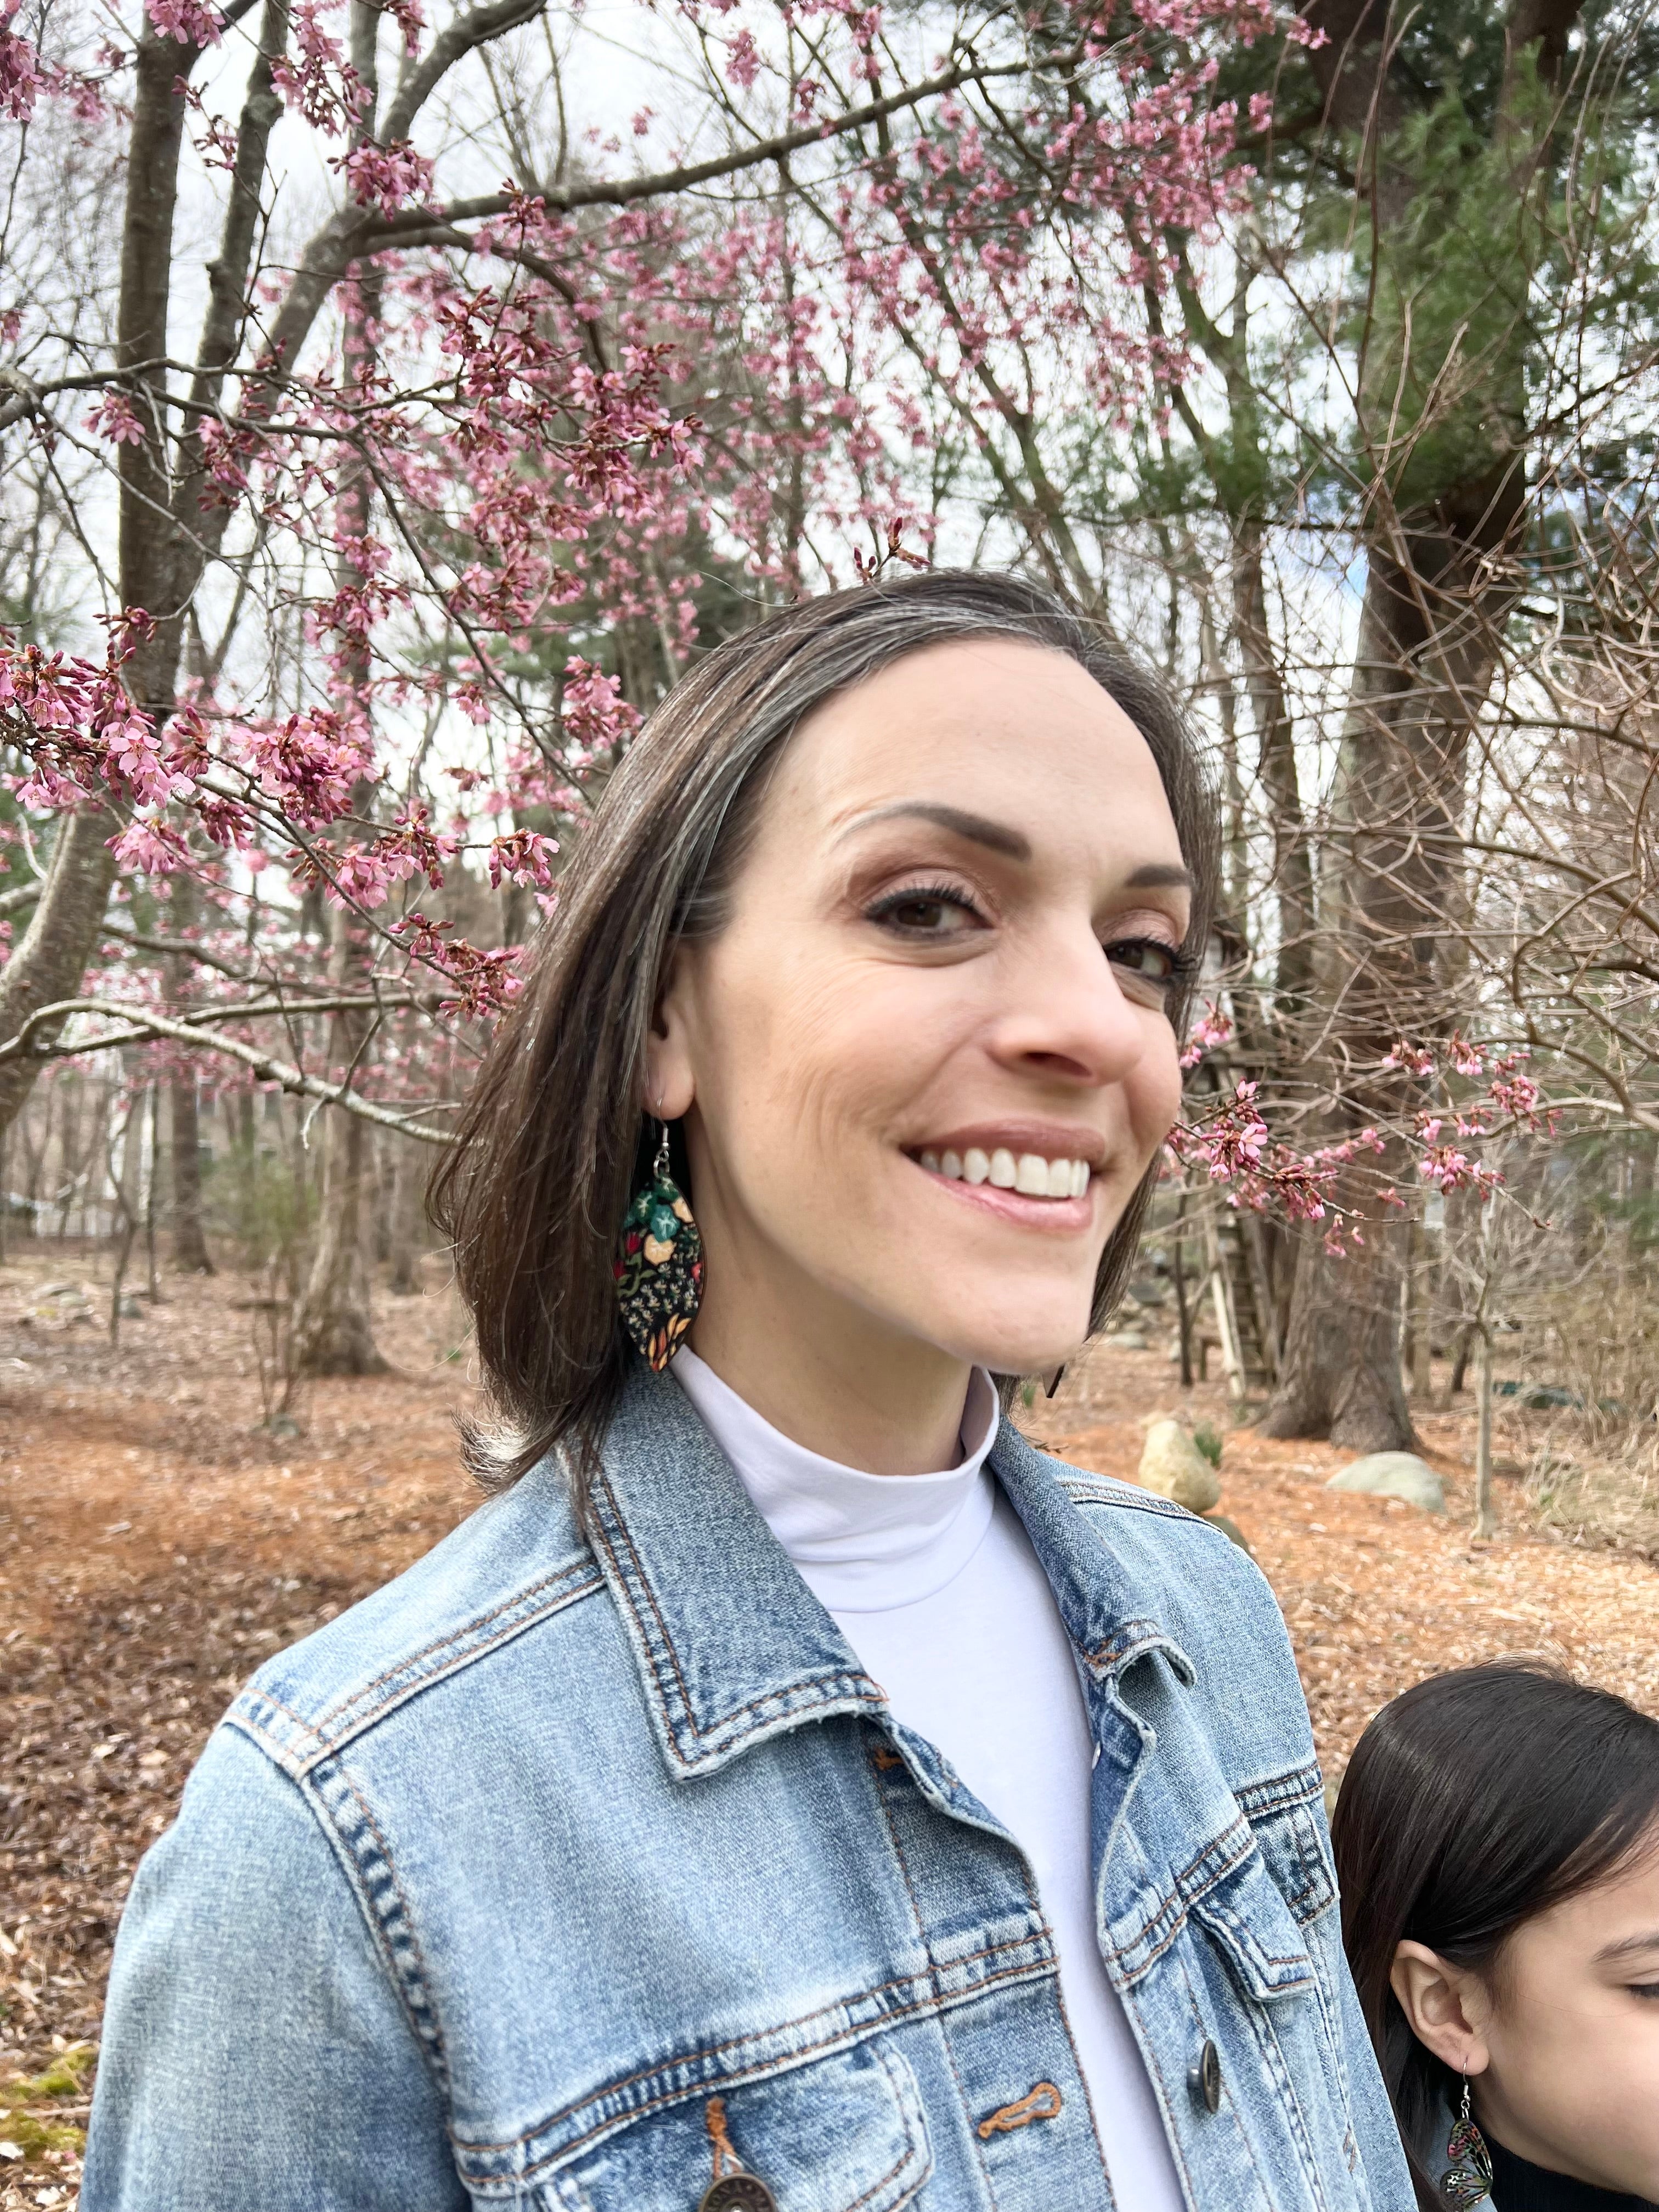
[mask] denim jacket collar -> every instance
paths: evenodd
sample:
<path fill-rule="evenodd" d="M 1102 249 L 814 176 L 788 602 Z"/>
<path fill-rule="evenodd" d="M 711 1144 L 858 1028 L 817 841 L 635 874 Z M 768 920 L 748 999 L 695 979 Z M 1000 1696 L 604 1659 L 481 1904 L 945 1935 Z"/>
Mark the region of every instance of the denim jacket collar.
<path fill-rule="evenodd" d="M 634 1650 L 653 1727 L 670 1771 L 681 1778 L 716 1771 L 741 1751 L 810 1720 L 858 1711 L 887 1721 L 886 1699 L 756 1510 L 732 1468 L 672 1380 L 639 1365 L 624 1389 L 592 1487 L 592 1543 Z M 1024 1525 L 1054 1591 L 1060 1613 L 1091 1680 L 1107 1690 L 1131 1662 L 1162 1650 L 1179 1679 L 1192 1683 L 1193 1666 L 1050 1468 L 1004 1419 L 990 1462 Z"/>

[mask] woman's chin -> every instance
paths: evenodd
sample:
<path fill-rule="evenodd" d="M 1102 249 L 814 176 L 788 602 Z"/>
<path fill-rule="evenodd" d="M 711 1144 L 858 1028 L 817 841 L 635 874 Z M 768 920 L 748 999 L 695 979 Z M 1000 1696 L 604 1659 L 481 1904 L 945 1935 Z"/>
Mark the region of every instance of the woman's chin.
<path fill-rule="evenodd" d="M 960 1327 L 933 1334 L 933 1340 L 969 1363 L 1000 1375 L 1027 1376 L 1048 1374 L 1075 1357 L 1088 1337 L 1087 1309 L 1080 1316 L 1072 1310 L 1047 1320 L 1042 1315 L 1028 1317 L 1018 1328 L 1009 1328 L 1006 1315 L 963 1316 Z"/>

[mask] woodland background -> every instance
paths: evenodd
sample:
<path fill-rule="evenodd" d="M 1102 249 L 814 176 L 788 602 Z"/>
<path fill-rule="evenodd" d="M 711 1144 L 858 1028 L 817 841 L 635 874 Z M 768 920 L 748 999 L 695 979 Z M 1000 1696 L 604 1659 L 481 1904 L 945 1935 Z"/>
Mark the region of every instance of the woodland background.
<path fill-rule="evenodd" d="M 219 1456 L 264 1498 L 393 1358 L 453 1376 L 465 1334 L 434 1321 L 415 1354 L 403 1295 L 442 1283 L 422 1206 L 434 1149 L 619 752 L 687 663 L 770 605 L 918 561 L 1012 565 L 1062 586 L 1178 687 L 1211 753 L 1226 819 L 1225 900 L 1138 1310 L 1160 1331 L 1142 1390 L 1198 1381 L 1214 1338 L 1217 1407 L 1287 1455 L 1419 1446 L 1477 1466 L 1477 1533 L 1563 1528 L 1647 1577 L 1659 1546 L 1659 652 L 1655 465 L 1659 412 L 1659 13 L 1638 1 L 1279 6 L 1273 0 L 0 0 L 0 1333 L 10 1330 L 19 1479 L 43 1408 L 112 1424 L 61 1463 L 125 1536 L 113 1433 L 173 1407 L 198 1356 Z M 83 1994 L 56 2021 L 41 1973 L 20 2034 L 86 2039 L 118 1884 L 106 1870 L 64 1954 Z M 16 1630 L 40 1668 L 17 1694 L 50 1747 L 77 1632 L 56 1600 Z M 6 1866 L 85 1904 L 88 1864 L 46 1843 L 31 1797 Z M 211 1720 L 223 1652 L 185 1686 L 179 1746 Z M 324 1613 L 402 1555 L 315 1570 Z M 126 1867 L 149 1823 L 119 1814 L 110 1866 Z M 124 1565 L 158 1620 L 178 1592 Z"/>

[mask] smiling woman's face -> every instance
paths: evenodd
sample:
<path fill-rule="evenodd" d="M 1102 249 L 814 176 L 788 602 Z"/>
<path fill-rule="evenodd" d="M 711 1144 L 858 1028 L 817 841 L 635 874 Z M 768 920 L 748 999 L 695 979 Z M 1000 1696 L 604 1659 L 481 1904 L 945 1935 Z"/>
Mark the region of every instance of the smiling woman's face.
<path fill-rule="evenodd" d="M 1172 1123 L 1181 1095 L 1176 1038 L 1170 1018 L 1189 902 L 1176 828 L 1150 749 L 1121 708 L 1070 658 L 1015 639 L 939 644 L 903 659 L 808 716 L 781 757 L 720 933 L 677 955 L 648 1059 L 650 1102 L 670 1117 L 684 1113 L 709 1286 L 694 1345 L 750 1332 L 835 1340 L 846 1361 L 888 1362 L 905 1345 L 1018 1374 L 1054 1366 L 1081 1342 L 1104 1243 Z"/>

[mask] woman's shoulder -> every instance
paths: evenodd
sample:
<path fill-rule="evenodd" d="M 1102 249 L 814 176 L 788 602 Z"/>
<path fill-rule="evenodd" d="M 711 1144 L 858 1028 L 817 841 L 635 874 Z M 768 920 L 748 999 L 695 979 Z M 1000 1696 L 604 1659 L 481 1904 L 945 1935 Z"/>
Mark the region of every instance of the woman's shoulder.
<path fill-rule="evenodd" d="M 289 1775 L 299 1778 L 424 1693 L 514 1647 L 602 1587 L 599 1567 L 574 1521 L 563 1475 L 545 1462 L 505 1493 L 484 1503 L 409 1569 L 310 1635 L 266 1661 L 234 1700 L 225 1720 L 255 1740 Z"/>

